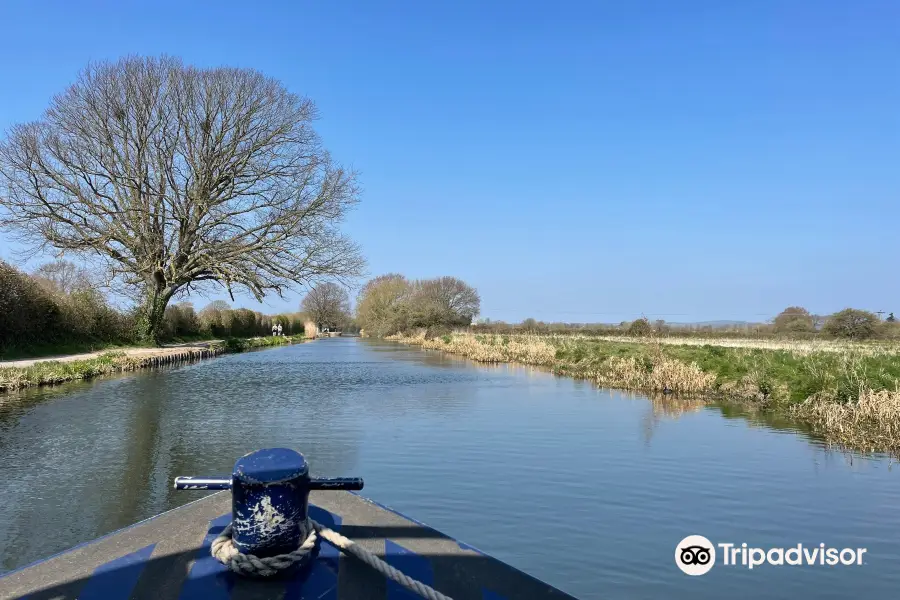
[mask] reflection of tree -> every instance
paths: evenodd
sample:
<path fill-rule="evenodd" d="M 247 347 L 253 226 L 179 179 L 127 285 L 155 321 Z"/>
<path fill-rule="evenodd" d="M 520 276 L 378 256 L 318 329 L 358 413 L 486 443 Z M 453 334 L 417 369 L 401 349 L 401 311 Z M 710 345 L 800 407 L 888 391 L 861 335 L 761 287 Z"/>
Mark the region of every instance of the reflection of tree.
<path fill-rule="evenodd" d="M 164 450 L 160 448 L 160 431 L 167 398 L 163 383 L 170 374 L 164 372 L 154 372 L 130 379 L 121 391 L 126 394 L 128 411 L 121 422 L 124 453 L 121 469 L 111 480 L 115 489 L 107 489 L 97 496 L 105 506 L 100 512 L 105 516 L 104 529 L 111 530 L 126 526 L 163 509 L 158 499 L 166 493 L 155 489 L 159 482 L 155 468 Z"/>
<path fill-rule="evenodd" d="M 707 402 L 702 398 L 694 397 L 683 397 L 656 393 L 648 393 L 646 397 L 650 403 L 647 411 L 642 419 L 642 426 L 645 444 L 649 444 L 656 429 L 663 420 L 670 419 L 675 420 L 687 413 L 694 413 L 707 406 Z"/>
<path fill-rule="evenodd" d="M 131 406 L 123 392 L 146 373 L 125 378 L 29 391 L 17 397 L 17 409 L 6 406 L 3 417 L 3 463 L 0 468 L 0 523 L 4 523 L 4 535 L 0 536 L 0 559 L 6 567 L 22 564 L 106 533 L 133 520 L 121 517 L 120 500 L 122 486 L 133 484 L 123 474 L 126 470 L 124 461 L 130 442 L 122 432 L 127 431 Z"/>

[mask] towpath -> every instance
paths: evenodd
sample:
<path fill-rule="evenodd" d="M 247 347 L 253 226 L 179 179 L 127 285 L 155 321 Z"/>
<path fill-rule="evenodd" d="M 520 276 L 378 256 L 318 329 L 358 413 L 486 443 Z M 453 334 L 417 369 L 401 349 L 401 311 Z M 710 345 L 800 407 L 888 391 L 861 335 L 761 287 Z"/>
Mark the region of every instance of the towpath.
<path fill-rule="evenodd" d="M 66 355 L 50 356 L 18 360 L 0 361 L 0 368 L 18 367 L 22 368 L 31 366 L 39 362 L 54 361 L 65 362 L 95 358 L 109 352 L 123 352 L 130 356 L 142 357 L 151 356 L 164 356 L 176 353 L 188 348 L 207 348 L 214 343 L 221 342 L 219 339 L 207 341 L 165 345 L 161 347 L 139 347 L 116 349 L 108 349 L 94 352 Z"/>

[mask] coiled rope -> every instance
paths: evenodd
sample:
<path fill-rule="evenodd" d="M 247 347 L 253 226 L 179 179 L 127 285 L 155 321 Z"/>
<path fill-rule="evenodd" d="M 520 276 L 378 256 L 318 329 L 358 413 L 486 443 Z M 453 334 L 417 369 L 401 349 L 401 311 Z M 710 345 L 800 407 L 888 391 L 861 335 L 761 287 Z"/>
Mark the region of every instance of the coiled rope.
<path fill-rule="evenodd" d="M 235 547 L 232 540 L 232 524 L 228 525 L 213 541 L 211 547 L 212 556 L 232 571 L 240 575 L 251 576 L 268 577 L 290 568 L 304 560 L 315 548 L 317 534 L 344 553 L 355 557 L 378 572 L 407 589 L 429 600 L 452 600 L 451 598 L 412 578 L 383 561 L 377 556 L 346 537 L 324 526 L 312 519 L 308 519 L 301 527 L 301 532 L 308 532 L 303 543 L 295 550 L 289 553 L 268 557 L 260 557 L 240 553 Z"/>

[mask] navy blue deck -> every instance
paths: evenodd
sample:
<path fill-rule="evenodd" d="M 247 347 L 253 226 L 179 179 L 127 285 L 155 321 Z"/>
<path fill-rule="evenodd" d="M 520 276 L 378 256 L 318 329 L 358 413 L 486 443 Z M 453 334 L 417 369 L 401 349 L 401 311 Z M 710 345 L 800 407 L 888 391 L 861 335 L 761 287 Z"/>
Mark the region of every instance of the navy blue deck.
<path fill-rule="evenodd" d="M 323 539 L 318 557 L 302 572 L 267 580 L 247 579 L 234 575 L 209 555 L 211 542 L 231 520 L 230 493 L 222 492 L 0 577 L 0 598 L 108 600 L 144 599 L 163 600 L 251 600 L 272 598 L 282 600 L 321 600 L 368 599 L 413 600 L 420 598 L 350 557 L 345 556 Z M 310 516 L 381 556 L 388 564 L 458 600 L 511 600 L 515 598 L 572 598 L 560 591 L 443 534 L 353 493 L 330 492 L 311 495 Z"/>

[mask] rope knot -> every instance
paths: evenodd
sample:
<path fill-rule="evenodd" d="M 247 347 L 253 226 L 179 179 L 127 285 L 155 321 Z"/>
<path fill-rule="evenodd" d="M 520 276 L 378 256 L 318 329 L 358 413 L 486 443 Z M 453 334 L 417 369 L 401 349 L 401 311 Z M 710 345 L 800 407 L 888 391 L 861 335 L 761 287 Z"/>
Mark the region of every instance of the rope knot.
<path fill-rule="evenodd" d="M 235 547 L 232 537 L 232 524 L 228 525 L 213 541 L 211 547 L 211 553 L 213 557 L 233 572 L 240 575 L 252 577 L 269 577 L 304 565 L 318 554 L 318 538 L 315 527 L 308 518 L 301 526 L 301 531 L 305 532 L 304 541 L 298 548 L 289 553 L 266 557 L 260 557 L 250 554 L 243 554 Z"/>
<path fill-rule="evenodd" d="M 212 542 L 211 555 L 232 571 L 240 575 L 263 577 L 269 577 L 297 566 L 315 557 L 318 552 L 318 538 L 324 539 L 345 554 L 353 556 L 372 568 L 387 578 L 428 600 L 453 600 L 427 585 L 406 575 L 401 571 L 389 565 L 376 555 L 356 544 L 348 538 L 324 526 L 312 519 L 307 519 L 301 527 L 309 533 L 299 548 L 289 553 L 270 557 L 258 557 L 240 553 L 234 546 L 232 539 L 232 523 Z"/>

